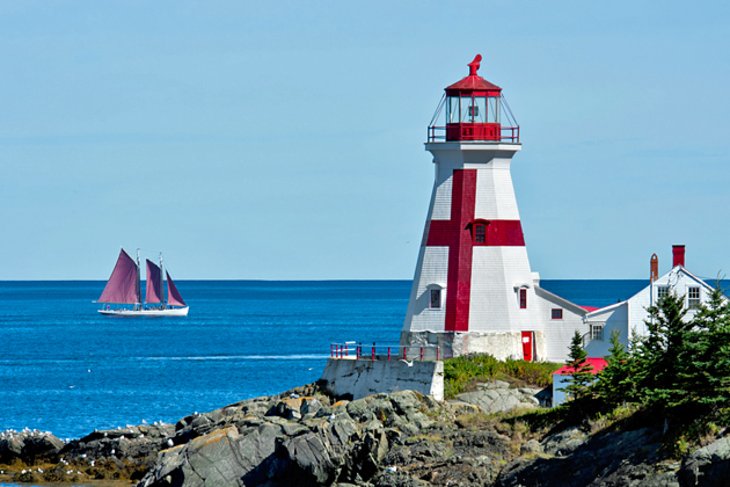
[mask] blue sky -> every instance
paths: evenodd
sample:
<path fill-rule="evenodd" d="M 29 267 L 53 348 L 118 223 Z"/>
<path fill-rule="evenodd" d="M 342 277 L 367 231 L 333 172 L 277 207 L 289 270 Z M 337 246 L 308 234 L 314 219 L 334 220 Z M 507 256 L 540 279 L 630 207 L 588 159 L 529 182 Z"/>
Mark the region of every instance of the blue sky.
<path fill-rule="evenodd" d="M 672 243 L 687 243 L 687 266 L 700 276 L 730 275 L 728 208 L 730 204 L 730 62 L 730 7 L 724 2 L 485 2 L 384 2 L 0 1 L 0 110 L 0 279 L 105 279 L 121 246 L 154 254 L 161 249 L 177 278 L 282 279 L 411 279 L 431 191 L 433 167 L 423 145 L 427 125 L 445 86 L 463 77 L 475 52 L 484 54 L 481 75 L 501 86 L 522 128 L 523 151 L 515 157 L 513 176 L 532 266 L 545 278 L 646 278 L 650 253 L 658 252 L 663 271 L 670 264 Z"/>

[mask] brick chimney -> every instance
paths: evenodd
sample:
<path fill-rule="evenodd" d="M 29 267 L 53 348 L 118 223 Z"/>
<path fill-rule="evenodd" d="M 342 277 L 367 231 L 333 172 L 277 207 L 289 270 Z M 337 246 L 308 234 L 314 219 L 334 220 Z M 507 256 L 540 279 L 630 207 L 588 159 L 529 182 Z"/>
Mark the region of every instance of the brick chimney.
<path fill-rule="evenodd" d="M 673 268 L 679 265 L 685 267 L 685 245 L 672 245 L 673 263 Z"/>
<path fill-rule="evenodd" d="M 658 278 L 658 257 L 655 252 L 651 257 L 650 260 L 650 282 L 655 282 Z"/>

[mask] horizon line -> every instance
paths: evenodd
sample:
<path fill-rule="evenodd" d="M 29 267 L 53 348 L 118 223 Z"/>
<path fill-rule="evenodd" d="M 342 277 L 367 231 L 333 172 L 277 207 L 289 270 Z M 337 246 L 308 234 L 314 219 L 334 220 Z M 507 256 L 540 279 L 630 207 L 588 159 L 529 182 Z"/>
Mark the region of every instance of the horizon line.
<path fill-rule="evenodd" d="M 413 278 L 344 278 L 300 279 L 295 278 L 283 279 L 251 278 L 184 278 L 180 279 L 175 279 L 175 282 L 204 281 L 219 282 L 354 282 L 372 282 L 376 281 L 385 282 L 389 281 L 394 282 L 413 281 Z M 0 283 L 21 282 L 104 282 L 109 279 L 76 279 L 50 278 L 48 279 L 0 279 Z M 569 277 L 549 278 L 540 278 L 541 281 L 649 281 L 649 278 L 573 278 Z M 147 279 L 139 279 L 144 283 Z M 703 280 L 710 279 L 699 277 Z M 723 280 L 730 280 L 730 279 L 720 279 Z"/>

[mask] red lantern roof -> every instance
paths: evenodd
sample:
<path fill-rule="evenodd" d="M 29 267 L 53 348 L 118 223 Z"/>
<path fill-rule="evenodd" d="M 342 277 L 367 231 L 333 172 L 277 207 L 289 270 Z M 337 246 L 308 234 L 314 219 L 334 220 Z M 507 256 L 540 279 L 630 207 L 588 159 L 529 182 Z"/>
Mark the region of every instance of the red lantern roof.
<path fill-rule="evenodd" d="M 469 75 L 457 82 L 447 87 L 445 90 L 448 96 L 470 95 L 477 96 L 493 96 L 497 97 L 501 95 L 502 88 L 486 80 L 477 74 L 481 64 L 482 56 L 478 53 L 469 65 Z"/>

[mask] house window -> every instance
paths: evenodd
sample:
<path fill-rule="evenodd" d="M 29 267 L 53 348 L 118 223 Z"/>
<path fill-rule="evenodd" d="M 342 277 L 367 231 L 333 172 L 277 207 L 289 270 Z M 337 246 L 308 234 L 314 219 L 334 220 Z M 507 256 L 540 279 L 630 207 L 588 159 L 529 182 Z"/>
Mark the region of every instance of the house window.
<path fill-rule="evenodd" d="M 527 307 L 527 289 L 523 288 L 519 289 L 519 305 L 520 309 L 526 309 Z"/>
<path fill-rule="evenodd" d="M 554 320 L 562 320 L 563 318 L 563 309 L 561 308 L 555 308 L 551 309 L 551 319 Z"/>
<path fill-rule="evenodd" d="M 687 304 L 688 309 L 697 309 L 700 305 L 700 287 L 688 287 L 688 291 Z"/>
<path fill-rule="evenodd" d="M 604 323 L 590 323 L 590 336 L 592 340 L 603 340 L 603 335 Z"/>
<path fill-rule="evenodd" d="M 482 224 L 476 224 L 474 228 L 474 239 L 475 243 L 485 243 L 486 241 L 486 225 Z"/>
<path fill-rule="evenodd" d="M 669 286 L 664 285 L 666 286 L 659 286 L 657 289 L 657 297 L 659 301 L 669 295 Z"/>
<path fill-rule="evenodd" d="M 441 309 L 441 289 L 430 289 L 430 295 L 429 308 L 434 309 Z"/>

